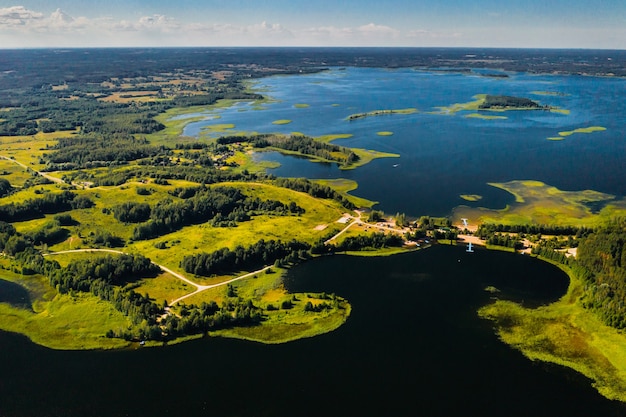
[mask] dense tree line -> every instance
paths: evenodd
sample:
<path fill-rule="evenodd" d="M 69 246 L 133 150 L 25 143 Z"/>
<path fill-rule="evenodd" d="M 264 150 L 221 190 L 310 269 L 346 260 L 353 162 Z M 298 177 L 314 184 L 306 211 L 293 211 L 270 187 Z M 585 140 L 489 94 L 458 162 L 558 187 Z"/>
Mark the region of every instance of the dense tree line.
<path fill-rule="evenodd" d="M 522 249 L 523 245 L 518 236 L 514 235 L 511 235 L 507 233 L 494 233 L 488 236 L 485 242 L 489 245 L 501 246 L 504 247 L 518 249 Z"/>
<path fill-rule="evenodd" d="M 587 235 L 592 232 L 592 229 L 584 227 L 541 224 L 504 225 L 504 224 L 489 224 L 481 224 L 476 231 L 475 235 L 483 239 L 487 238 L 494 233 L 500 232 L 511 233 L 521 233 L 533 235 L 558 235 L 565 236 L 570 235 L 579 238 Z"/>
<path fill-rule="evenodd" d="M 63 178 L 65 182 L 73 182 L 80 181 L 93 183 L 96 186 L 114 186 L 121 185 L 132 180 L 137 180 L 141 181 L 147 178 L 152 178 L 157 182 L 163 182 L 169 180 L 184 180 L 201 184 L 211 184 L 230 181 L 256 181 L 265 178 L 265 174 L 260 174 L 250 173 L 246 171 L 239 172 L 203 167 L 179 166 L 174 169 L 165 168 L 160 166 L 137 166 L 115 171 L 111 170 L 103 173 L 96 173 L 85 171 L 74 172 L 70 174 L 66 174 Z"/>
<path fill-rule="evenodd" d="M 244 270 L 251 270 L 260 268 L 266 265 L 272 264 L 279 260 L 287 258 L 290 260 L 293 256 L 298 257 L 301 251 L 306 251 L 310 249 L 310 245 L 306 243 L 293 240 L 286 243 L 279 241 L 272 240 L 266 241 L 262 239 L 256 243 L 247 248 L 239 245 L 232 250 L 225 248 L 220 249 L 211 253 L 203 253 L 185 256 L 181 262 L 181 266 L 186 272 L 198 275 L 209 276 L 215 274 L 224 274 Z"/>
<path fill-rule="evenodd" d="M 342 195 L 328 186 L 317 184 L 303 178 L 276 178 L 275 184 L 280 187 L 286 188 L 305 193 L 317 198 L 332 199 L 340 203 L 344 207 L 348 209 L 353 209 L 357 207 Z"/>
<path fill-rule="evenodd" d="M 356 251 L 366 249 L 377 249 L 387 247 L 395 247 L 402 246 L 404 241 L 402 237 L 394 233 L 390 233 L 386 234 L 382 232 L 379 232 L 368 235 L 350 236 L 345 239 L 339 244 L 335 246 L 334 250 L 339 252 L 344 251 Z"/>
<path fill-rule="evenodd" d="M 325 239 L 320 239 L 311 249 L 311 254 L 321 254 L 348 251 L 355 251 L 377 249 L 388 247 L 398 247 L 403 245 L 404 241 L 402 237 L 394 233 L 386 234 L 382 232 L 378 232 L 367 235 L 351 236 L 346 238 L 340 243 L 336 245 L 326 245 L 324 242 Z"/>
<path fill-rule="evenodd" d="M 586 283 L 584 299 L 584 305 L 594 311 L 609 325 L 621 329 L 626 328 L 626 219 L 619 219 L 595 231 L 584 239 L 579 244 L 577 255 L 577 262 L 589 272 L 586 276 Z"/>
<path fill-rule="evenodd" d="M 137 226 L 133 233 L 133 240 L 143 240 L 153 238 L 177 230 L 183 226 L 205 222 L 212 220 L 214 225 L 222 226 L 224 221 L 229 225 L 234 225 L 239 221 L 249 220 L 252 215 L 260 213 L 271 213 L 280 215 L 293 214 L 300 214 L 305 211 L 293 202 L 288 205 L 274 200 L 262 200 L 258 198 L 251 198 L 242 193 L 239 189 L 232 187 L 194 188 L 188 193 L 192 195 L 183 201 L 165 200 L 160 202 L 152 208 L 149 221 Z M 187 195 L 187 194 L 179 190 L 179 194 Z"/>
<path fill-rule="evenodd" d="M 0 218 L 9 222 L 24 221 L 42 217 L 45 214 L 51 214 L 58 213 L 75 209 L 80 209 L 92 207 L 94 203 L 88 198 L 66 190 L 60 193 L 50 193 L 46 194 L 41 198 L 29 199 L 21 203 L 11 203 L 6 205 L 0 206 Z"/>

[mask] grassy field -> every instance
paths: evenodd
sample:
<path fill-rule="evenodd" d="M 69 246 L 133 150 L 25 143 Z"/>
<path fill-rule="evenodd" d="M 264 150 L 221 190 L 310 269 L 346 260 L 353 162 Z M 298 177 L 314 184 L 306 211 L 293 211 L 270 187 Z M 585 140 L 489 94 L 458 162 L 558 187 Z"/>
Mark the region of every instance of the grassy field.
<path fill-rule="evenodd" d="M 479 315 L 494 322 L 497 332 L 503 341 L 519 350 L 531 360 L 540 360 L 565 366 L 573 369 L 592 379 L 595 387 L 603 395 L 611 399 L 626 401 L 626 334 L 605 325 L 591 312 L 582 307 L 579 300 L 583 290 L 581 282 L 568 270 L 561 266 L 570 275 L 570 284 L 567 294 L 555 303 L 535 309 L 528 309 L 516 303 L 501 300 L 480 309 Z"/>
<path fill-rule="evenodd" d="M 110 303 L 104 302 L 89 294 L 79 293 L 72 295 L 66 295 L 57 294 L 55 290 L 49 286 L 44 278 L 39 276 L 22 276 L 3 269 L 0 273 L 0 278 L 20 285 L 28 290 L 32 302 L 31 309 L 16 307 L 6 303 L 0 303 L 0 329 L 7 331 L 23 334 L 36 343 L 50 348 L 70 350 L 93 349 L 108 349 L 124 347 L 128 345 L 126 341 L 119 339 L 109 339 L 103 336 L 109 329 L 125 329 L 130 323 L 126 317 L 114 309 Z"/>

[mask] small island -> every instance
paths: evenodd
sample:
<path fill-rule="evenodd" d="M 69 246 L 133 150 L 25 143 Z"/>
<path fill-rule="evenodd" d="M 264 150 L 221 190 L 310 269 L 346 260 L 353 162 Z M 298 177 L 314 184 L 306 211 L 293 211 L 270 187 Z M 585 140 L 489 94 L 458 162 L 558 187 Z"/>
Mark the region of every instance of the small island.
<path fill-rule="evenodd" d="M 525 109 L 550 110 L 550 106 L 540 104 L 530 99 L 526 98 L 502 95 L 489 95 L 488 93 L 485 97 L 483 102 L 478 107 L 479 109 L 488 110 Z"/>
<path fill-rule="evenodd" d="M 406 109 L 394 109 L 376 110 L 368 112 L 360 113 L 353 114 L 347 117 L 347 120 L 350 121 L 368 117 L 377 116 L 397 114 L 405 114 L 405 115 L 417 113 L 419 111 L 414 108 L 408 108 Z"/>

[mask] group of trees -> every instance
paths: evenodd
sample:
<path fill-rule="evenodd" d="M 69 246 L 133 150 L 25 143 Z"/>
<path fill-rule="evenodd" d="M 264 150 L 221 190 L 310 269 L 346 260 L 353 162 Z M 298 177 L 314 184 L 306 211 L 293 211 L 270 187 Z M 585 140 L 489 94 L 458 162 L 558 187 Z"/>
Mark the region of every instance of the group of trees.
<path fill-rule="evenodd" d="M 115 219 L 121 222 L 128 223 L 138 223 L 146 221 L 150 218 L 151 209 L 149 204 L 130 201 L 113 207 L 112 209 Z"/>
<path fill-rule="evenodd" d="M 399 247 L 403 245 L 404 241 L 400 235 L 393 233 L 388 233 L 378 232 L 366 235 L 350 236 L 346 238 L 341 242 L 337 244 L 325 244 L 324 239 L 320 239 L 316 244 L 311 247 L 311 254 L 322 254 L 349 251 L 355 251 L 377 249 L 388 247 Z"/>
<path fill-rule="evenodd" d="M 0 198 L 5 196 L 9 194 L 13 191 L 13 187 L 11 185 L 9 181 L 3 178 L 0 178 Z"/>
<path fill-rule="evenodd" d="M 252 300 L 244 300 L 240 298 L 233 299 L 229 298 L 219 306 L 213 301 L 209 303 L 203 302 L 200 306 L 192 305 L 189 306 L 183 305 L 180 310 L 180 318 L 174 315 L 170 315 L 165 318 L 161 324 L 163 327 L 165 335 L 164 337 L 173 338 L 184 335 L 203 333 L 210 331 L 237 326 L 249 326 L 257 324 L 263 320 L 263 310 L 253 304 Z"/>
<path fill-rule="evenodd" d="M 59 138 L 57 144 L 49 148 L 53 152 L 48 152 L 44 157 L 45 164 L 48 171 L 72 170 L 124 164 L 130 161 L 172 153 L 163 147 L 150 145 L 146 139 L 139 139 L 126 134 L 118 134 L 105 137 L 97 135 L 68 138 Z"/>
<path fill-rule="evenodd" d="M 586 227 L 539 224 L 532 224 L 510 225 L 486 223 L 480 225 L 475 233 L 476 236 L 484 239 L 494 233 L 500 232 L 509 233 L 519 233 L 529 235 L 553 235 L 557 236 L 562 235 L 567 236 L 567 235 L 579 238 L 587 235 L 594 230 Z"/>
<path fill-rule="evenodd" d="M 525 98 L 501 95 L 486 95 L 484 102 L 480 104 L 479 109 L 506 108 L 543 108 L 546 106 L 542 106 L 532 100 Z"/>
<path fill-rule="evenodd" d="M 310 245 L 306 243 L 293 240 L 286 243 L 279 241 L 272 240 L 266 241 L 263 238 L 256 243 L 246 248 L 240 245 L 231 250 L 227 248 L 220 249 L 211 253 L 202 253 L 185 256 L 181 262 L 181 266 L 186 272 L 198 275 L 209 276 L 215 274 L 224 274 L 244 270 L 254 270 L 281 260 L 291 261 L 299 257 L 302 252 L 310 250 Z"/>
<path fill-rule="evenodd" d="M 295 203 L 286 204 L 273 200 L 262 200 L 258 198 L 251 198 L 242 193 L 240 189 L 232 187 L 197 187 L 187 192 L 180 190 L 177 194 L 187 198 L 182 201 L 175 201 L 170 199 L 161 201 L 151 208 L 149 216 L 150 220 L 144 223 L 137 225 L 133 233 L 133 240 L 143 240 L 153 238 L 179 229 L 184 226 L 214 220 L 214 224 L 219 226 L 223 222 L 228 222 L 228 225 L 235 225 L 237 221 L 244 221 L 249 220 L 250 216 L 259 213 L 269 213 L 281 215 L 294 214 L 300 214 L 305 211 Z M 147 209 L 140 212 L 147 213 Z"/>
<path fill-rule="evenodd" d="M 92 207 L 94 203 L 88 198 L 66 190 L 60 193 L 46 193 L 42 198 L 29 199 L 21 203 L 11 203 L 6 205 L 0 206 L 0 218 L 8 222 L 24 221 L 42 217 L 45 214 L 51 214 L 58 213 L 74 209 L 80 209 Z"/>
<path fill-rule="evenodd" d="M 275 178 L 275 184 L 280 187 L 286 188 L 305 193 L 317 198 L 332 199 L 340 203 L 344 207 L 348 209 L 353 209 L 357 207 L 340 193 L 328 186 L 318 184 L 303 178 Z"/>
<path fill-rule="evenodd" d="M 160 166 L 141 165 L 129 167 L 119 170 L 96 173 L 92 171 L 79 171 L 66 174 L 63 178 L 65 182 L 90 182 L 97 186 L 116 186 L 121 185 L 131 180 L 137 180 L 142 181 L 148 178 L 154 179 L 155 183 L 164 183 L 170 180 L 184 180 L 201 184 L 211 184 L 229 181 L 257 181 L 267 177 L 263 174 L 250 173 L 246 171 L 240 172 L 235 172 L 207 167 L 177 166 L 176 169 Z"/>

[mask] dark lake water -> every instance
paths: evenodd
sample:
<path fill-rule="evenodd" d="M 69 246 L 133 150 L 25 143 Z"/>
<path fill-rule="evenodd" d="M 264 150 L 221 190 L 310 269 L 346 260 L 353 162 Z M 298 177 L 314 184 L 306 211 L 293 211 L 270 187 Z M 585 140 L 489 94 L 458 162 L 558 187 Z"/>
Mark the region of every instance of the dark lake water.
<path fill-rule="evenodd" d="M 354 310 L 346 324 L 330 334 L 273 347 L 244 341 L 209 338 L 164 348 L 106 352 L 57 352 L 31 344 L 23 337 L 0 332 L 0 416 L 209 416 L 316 416 L 322 413 L 335 416 L 605 416 L 626 416 L 626 406 L 606 400 L 595 391 L 583 376 L 556 366 L 531 362 L 498 340 L 489 322 L 479 319 L 475 311 L 490 300 L 491 294 L 483 290 L 489 284 L 501 289 L 500 295 L 532 306 L 553 301 L 566 291 L 567 277 L 555 267 L 532 258 L 480 250 L 468 255 L 462 247 L 435 247 L 424 251 L 385 258 L 325 257 L 304 264 L 291 271 L 285 281 L 293 291 L 327 291 L 349 298 Z"/>
<path fill-rule="evenodd" d="M 623 130 L 626 120 L 626 80 L 605 78 L 510 73 L 507 79 L 455 73 L 440 73 L 401 69 L 346 68 L 311 75 L 271 77 L 258 82 L 258 89 L 278 101 L 265 105 L 266 110 L 254 110 L 251 104 L 240 103 L 231 108 L 219 110 L 220 119 L 191 123 L 184 132 L 188 135 L 198 135 L 206 125 L 234 123 L 236 132 L 301 132 L 311 136 L 350 133 L 354 137 L 333 142 L 337 144 L 401 154 L 400 158 L 379 160 L 353 171 L 340 171 L 337 166 L 320 164 L 272 153 L 257 155 L 258 160 L 280 161 L 282 167 L 270 171 L 279 176 L 305 176 L 311 178 L 351 178 L 359 182 L 358 195 L 380 202 L 378 208 L 390 213 L 404 212 L 410 215 L 447 215 L 455 205 L 469 204 L 460 198 L 460 194 L 478 194 L 484 197 L 478 205 L 500 209 L 513 200 L 506 192 L 492 188 L 486 183 L 529 179 L 542 181 L 564 190 L 592 189 L 620 196 L 626 195 L 626 146 Z M 439 107 L 472 101 L 474 95 L 482 93 L 525 97 L 570 111 L 569 115 L 539 111 L 512 111 L 495 114 L 506 116 L 507 120 L 485 120 L 463 117 L 471 112 L 460 112 L 455 115 L 430 114 Z M 350 122 L 345 119 L 351 114 L 381 109 L 396 109 L 417 108 L 419 113 L 408 115 L 391 115 L 366 118 Z M 588 126 L 603 126 L 607 131 L 572 135 L 561 141 L 548 141 L 560 132 Z M 271 123 L 280 119 L 293 120 L 289 125 L 276 125 Z M 377 136 L 379 131 L 393 131 L 393 136 Z M 295 104 L 308 104 L 308 108 L 297 108 Z"/>

